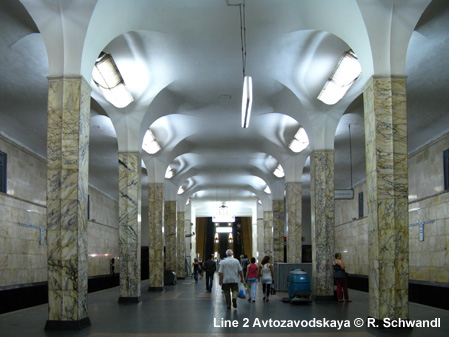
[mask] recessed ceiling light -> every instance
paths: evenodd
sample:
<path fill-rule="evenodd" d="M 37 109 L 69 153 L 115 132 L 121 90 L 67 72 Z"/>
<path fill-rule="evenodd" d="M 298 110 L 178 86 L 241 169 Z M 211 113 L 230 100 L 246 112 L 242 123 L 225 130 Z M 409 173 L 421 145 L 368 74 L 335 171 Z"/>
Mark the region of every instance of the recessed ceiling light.
<path fill-rule="evenodd" d="M 351 50 L 350 50 L 341 57 L 329 80 L 325 84 L 322 90 L 317 98 L 329 106 L 335 104 L 342 99 L 355 81 L 360 75 L 362 71 L 361 66 L 355 53 Z"/>
<path fill-rule="evenodd" d="M 95 63 L 92 74 L 92 79 L 107 100 L 117 108 L 123 108 L 130 104 L 134 99 L 128 90 L 122 77 L 111 55 L 102 52 Z"/>
<path fill-rule="evenodd" d="M 304 128 L 300 127 L 293 139 L 289 145 L 289 147 L 293 152 L 298 153 L 306 149 L 309 144 L 309 140 L 306 132 Z"/>

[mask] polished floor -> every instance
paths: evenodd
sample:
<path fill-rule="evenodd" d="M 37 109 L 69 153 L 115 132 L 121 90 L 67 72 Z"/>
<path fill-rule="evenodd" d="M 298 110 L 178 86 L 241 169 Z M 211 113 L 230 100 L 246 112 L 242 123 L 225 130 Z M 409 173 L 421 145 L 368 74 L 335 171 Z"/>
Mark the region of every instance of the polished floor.
<path fill-rule="evenodd" d="M 92 326 L 80 331 L 43 331 L 47 318 L 47 305 L 42 305 L 22 310 L 0 315 L 0 337 L 39 337 L 43 336 L 56 337 L 70 336 L 103 337 L 206 336 L 275 336 L 363 337 L 368 336 L 408 336 L 412 337 L 431 336 L 449 336 L 449 311 L 416 304 L 410 302 L 410 320 L 415 321 L 439 319 L 440 327 L 394 329 L 366 327 L 366 321 L 368 314 L 368 294 L 361 292 L 349 290 L 353 303 L 323 302 L 314 302 L 310 304 L 294 304 L 281 302 L 286 293 L 279 293 L 271 297 L 269 302 L 263 302 L 260 284 L 255 304 L 239 298 L 237 308 L 227 309 L 224 296 L 215 281 L 212 294 L 205 291 L 205 279 L 196 283 L 192 280 L 179 280 L 178 285 L 165 287 L 165 292 L 147 292 L 148 281 L 142 281 L 142 301 L 138 304 L 117 304 L 119 289 L 115 288 L 89 294 L 89 316 Z M 337 323 L 349 325 L 349 327 L 332 327 Z M 319 323 L 329 325 L 325 327 L 317 327 Z M 354 327 L 361 322 L 363 327 Z M 300 327 L 287 327 L 296 324 Z"/>

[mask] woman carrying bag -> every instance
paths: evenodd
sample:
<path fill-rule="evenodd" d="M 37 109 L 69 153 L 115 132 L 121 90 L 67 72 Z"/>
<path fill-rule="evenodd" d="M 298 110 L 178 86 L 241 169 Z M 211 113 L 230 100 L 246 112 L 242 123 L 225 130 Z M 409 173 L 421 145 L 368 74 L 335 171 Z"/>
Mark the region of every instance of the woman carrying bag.
<path fill-rule="evenodd" d="M 269 297 L 274 277 L 274 273 L 272 264 L 269 263 L 271 257 L 267 256 L 266 255 L 263 259 L 259 268 L 259 275 L 258 279 L 262 282 L 263 291 L 264 295 L 263 300 L 267 302 L 269 301 Z"/>

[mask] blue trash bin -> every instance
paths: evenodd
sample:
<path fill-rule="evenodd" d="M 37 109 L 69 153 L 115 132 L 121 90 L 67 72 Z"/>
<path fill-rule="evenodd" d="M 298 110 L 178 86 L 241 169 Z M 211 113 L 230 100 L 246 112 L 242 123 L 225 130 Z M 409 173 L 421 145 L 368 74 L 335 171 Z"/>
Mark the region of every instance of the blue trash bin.
<path fill-rule="evenodd" d="M 294 269 L 289 273 L 287 281 L 288 285 L 288 295 L 291 301 L 294 299 L 302 301 L 310 302 L 311 288 L 309 277 L 307 272 L 301 269 Z"/>

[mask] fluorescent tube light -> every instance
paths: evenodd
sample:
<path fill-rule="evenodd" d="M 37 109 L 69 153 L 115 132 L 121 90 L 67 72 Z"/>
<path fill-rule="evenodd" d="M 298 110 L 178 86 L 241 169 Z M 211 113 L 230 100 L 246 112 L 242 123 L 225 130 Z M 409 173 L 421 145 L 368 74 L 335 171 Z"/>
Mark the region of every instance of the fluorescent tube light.
<path fill-rule="evenodd" d="M 218 223 L 231 223 L 235 222 L 235 215 L 227 214 L 215 214 L 217 215 L 213 215 L 212 220 L 213 222 Z"/>
<path fill-rule="evenodd" d="M 183 187 L 184 186 L 180 186 L 178 190 L 177 194 L 179 194 L 179 195 L 184 193 L 185 191 Z"/>
<path fill-rule="evenodd" d="M 285 174 L 283 169 L 280 163 L 276 168 L 273 173 L 276 177 L 280 178 L 284 177 Z"/>
<path fill-rule="evenodd" d="M 271 190 L 268 185 L 267 185 L 264 190 L 265 193 L 270 194 L 271 194 Z"/>
<path fill-rule="evenodd" d="M 130 104 L 133 100 L 132 96 L 129 92 L 119 71 L 111 55 L 105 53 L 101 53 L 94 66 L 92 74 L 92 79 L 107 100 L 117 108 L 123 108 Z"/>
<path fill-rule="evenodd" d="M 249 124 L 252 106 L 252 78 L 249 76 L 245 76 L 244 79 L 243 85 L 242 106 L 242 128 L 248 128 Z"/>
<path fill-rule="evenodd" d="M 331 77 L 325 84 L 317 98 L 329 106 L 335 104 L 342 99 L 355 81 L 360 75 L 362 71 L 361 66 L 355 54 L 350 50 L 343 55 L 339 61 Z"/>
<path fill-rule="evenodd" d="M 231 227 L 216 227 L 216 233 L 232 233 L 233 228 Z"/>
<path fill-rule="evenodd" d="M 298 153 L 306 149 L 309 144 L 309 140 L 306 132 L 304 128 L 300 127 L 290 144 L 289 147 L 293 152 Z"/>
<path fill-rule="evenodd" d="M 145 134 L 144 137 L 142 145 L 142 149 L 148 153 L 150 154 L 154 154 L 158 152 L 161 148 L 150 129 L 148 129 Z"/>

